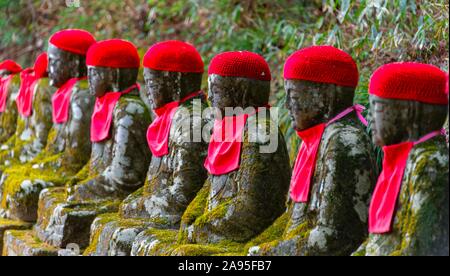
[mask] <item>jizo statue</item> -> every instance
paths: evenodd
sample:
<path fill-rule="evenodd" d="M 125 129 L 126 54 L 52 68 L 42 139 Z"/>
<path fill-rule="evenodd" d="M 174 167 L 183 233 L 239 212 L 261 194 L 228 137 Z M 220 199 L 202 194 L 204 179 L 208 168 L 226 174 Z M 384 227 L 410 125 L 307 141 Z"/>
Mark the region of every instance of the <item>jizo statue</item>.
<path fill-rule="evenodd" d="M 369 89 L 370 97 L 370 114 L 373 124 L 373 142 L 383 148 L 384 155 L 382 171 L 373 194 L 369 212 L 369 237 L 354 255 L 449 255 L 449 219 L 448 150 L 442 130 L 448 111 L 448 79 L 445 72 L 433 66 L 419 63 L 406 62 L 388 64 L 379 68 L 372 76 Z"/>

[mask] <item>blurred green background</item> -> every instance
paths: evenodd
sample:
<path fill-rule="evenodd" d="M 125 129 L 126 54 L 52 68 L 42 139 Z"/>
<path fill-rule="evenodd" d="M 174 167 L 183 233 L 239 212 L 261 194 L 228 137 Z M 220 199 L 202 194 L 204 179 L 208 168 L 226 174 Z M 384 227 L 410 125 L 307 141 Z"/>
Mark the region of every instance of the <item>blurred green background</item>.
<path fill-rule="evenodd" d="M 49 0 L 0 0 L 0 60 L 8 58 L 15 59 L 24 66 L 30 66 L 38 53 L 46 49 L 48 37 L 55 31 L 66 28 L 83 28 L 93 33 L 97 39 L 118 38 L 128 39 L 136 44 L 142 55 L 154 42 L 170 39 L 180 39 L 194 44 L 203 56 L 206 66 L 214 55 L 222 51 L 239 50 L 249 50 L 262 54 L 270 64 L 274 78 L 272 104 L 282 107 L 284 103 L 282 75 L 283 64 L 288 55 L 300 48 L 312 45 L 334 45 L 350 53 L 358 62 L 360 73 L 360 81 L 355 101 L 367 105 L 367 86 L 371 73 L 382 64 L 395 61 L 416 61 L 430 63 L 448 71 L 449 52 L 449 1 L 377 0 L 356 1 L 344 0 L 259 0 L 218 0 L 214 1 L 198 0 L 150 0 L 146 1 L 128 0 L 98 0 L 94 1 L 82 0 L 53 1 Z M 286 109 L 281 110 L 281 125 L 293 155 L 298 145 L 298 139 L 294 137 Z"/>

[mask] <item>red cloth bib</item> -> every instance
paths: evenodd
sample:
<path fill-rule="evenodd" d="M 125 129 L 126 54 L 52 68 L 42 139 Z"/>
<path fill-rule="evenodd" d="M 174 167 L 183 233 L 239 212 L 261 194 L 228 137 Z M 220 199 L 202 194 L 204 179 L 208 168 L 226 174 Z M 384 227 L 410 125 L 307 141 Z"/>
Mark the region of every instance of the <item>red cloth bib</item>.
<path fill-rule="evenodd" d="M 12 79 L 14 76 L 15 75 L 9 75 L 0 79 L 0 113 L 1 113 L 5 112 L 8 95 L 8 90 L 11 83 Z"/>
<path fill-rule="evenodd" d="M 392 229 L 392 225 L 397 201 L 401 188 L 402 181 L 408 158 L 410 152 L 413 147 L 418 144 L 426 141 L 436 136 L 441 134 L 441 131 L 435 131 L 414 142 L 404 142 L 399 144 L 386 146 L 383 147 L 384 156 L 383 161 L 383 169 L 378 179 L 372 198 L 369 210 L 369 232 L 380 234 L 390 232 Z"/>
<path fill-rule="evenodd" d="M 319 149 L 322 136 L 324 131 L 327 126 L 344 117 L 353 111 L 356 111 L 358 117 L 363 124 L 367 126 L 367 122 L 364 118 L 361 113 L 364 109 L 364 107 L 360 105 L 354 105 L 356 106 L 349 107 L 327 123 L 320 124 L 318 125 L 302 131 L 297 131 L 298 136 L 302 139 L 302 144 L 295 162 L 291 180 L 290 195 L 291 199 L 296 202 L 307 202 L 309 198 L 309 194 L 312 178 L 314 174 L 318 149 Z"/>
<path fill-rule="evenodd" d="M 52 97 L 52 112 L 53 122 L 57 124 L 61 124 L 67 122 L 69 115 L 70 99 L 72 92 L 73 88 L 78 81 L 86 79 L 86 76 L 81 78 L 73 78 L 69 80 L 54 93 Z"/>
<path fill-rule="evenodd" d="M 179 105 L 195 97 L 203 95 L 203 91 L 197 91 L 187 96 L 180 101 L 175 101 L 167 104 L 160 108 L 153 110 L 157 117 L 156 118 L 149 127 L 147 131 L 147 139 L 149 147 L 153 155 L 157 157 L 161 157 L 166 155 L 169 153 L 168 144 L 170 129 L 172 122 L 173 117 Z"/>
<path fill-rule="evenodd" d="M 216 120 L 214 124 L 213 134 L 212 134 L 208 149 L 208 154 L 204 164 L 204 166 L 209 173 L 213 175 L 222 175 L 237 170 L 240 166 L 240 161 L 242 142 L 243 131 L 249 117 L 257 113 L 251 114 L 244 114 L 237 116 L 226 116 L 221 120 Z M 268 105 L 266 108 L 270 108 Z"/>
<path fill-rule="evenodd" d="M 35 74 L 33 69 L 30 68 L 25 70 L 20 73 L 21 82 L 19 91 L 16 100 L 16 104 L 19 112 L 23 117 L 27 117 L 31 116 L 34 91 L 39 79 Z"/>
<path fill-rule="evenodd" d="M 130 92 L 134 89 L 140 89 L 139 85 L 136 84 L 123 91 L 119 92 L 110 92 L 106 93 L 103 97 L 96 98 L 94 110 L 91 119 L 91 123 L 90 134 L 92 142 L 100 142 L 108 138 L 110 133 L 110 128 L 112 123 L 113 117 L 113 112 L 115 107 L 121 96 Z"/>

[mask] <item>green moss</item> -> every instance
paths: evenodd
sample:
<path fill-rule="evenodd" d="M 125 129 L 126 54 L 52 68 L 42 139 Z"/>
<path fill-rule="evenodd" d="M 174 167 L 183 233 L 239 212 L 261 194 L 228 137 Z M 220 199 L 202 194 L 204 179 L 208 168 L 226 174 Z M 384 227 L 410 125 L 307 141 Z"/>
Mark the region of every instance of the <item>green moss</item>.
<path fill-rule="evenodd" d="M 251 247 L 270 242 L 280 240 L 283 236 L 284 232 L 285 234 L 287 224 L 289 219 L 289 213 L 285 213 L 277 219 L 273 224 L 262 233 L 258 236 L 256 237 L 246 244 L 245 248 L 245 252 L 249 252 L 248 251 Z"/>
<path fill-rule="evenodd" d="M 193 201 L 189 204 L 187 208 L 182 217 L 181 222 L 184 225 L 188 225 L 192 224 L 195 220 L 203 214 L 207 205 L 208 198 L 209 194 L 210 185 L 205 184 L 202 188 L 197 194 Z"/>

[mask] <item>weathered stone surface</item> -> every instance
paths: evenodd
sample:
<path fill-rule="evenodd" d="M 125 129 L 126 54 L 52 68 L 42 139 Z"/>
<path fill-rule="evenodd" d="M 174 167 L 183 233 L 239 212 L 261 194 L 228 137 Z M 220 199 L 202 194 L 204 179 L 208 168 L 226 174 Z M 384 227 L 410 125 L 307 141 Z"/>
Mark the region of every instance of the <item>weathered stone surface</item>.
<path fill-rule="evenodd" d="M 137 235 L 148 228 L 156 226 L 154 224 L 148 221 L 140 219 L 121 219 L 118 214 L 114 213 L 115 214 L 107 214 L 99 216 L 95 219 L 91 226 L 91 233 L 90 244 L 84 253 L 84 255 L 93 256 L 126 256 L 130 255 L 133 243 Z"/>
<path fill-rule="evenodd" d="M 26 230 L 31 229 L 32 225 L 32 224 L 24 222 L 14 220 L 0 219 L 0 252 L 2 252 L 3 244 L 4 233 L 8 230 Z"/>
<path fill-rule="evenodd" d="M 68 201 L 90 201 L 110 199 L 112 200 L 124 198 L 139 188 L 144 184 L 145 177 L 150 160 L 151 154 L 148 148 L 146 137 L 146 133 L 148 126 L 151 122 L 149 111 L 136 92 L 121 97 L 114 110 L 113 115 L 113 121 L 111 129 L 111 138 L 104 141 L 92 144 L 92 150 L 90 159 L 89 176 L 78 183 L 71 183 L 68 187 Z"/>
<path fill-rule="evenodd" d="M 10 217 L 26 221 L 36 221 L 36 208 L 39 194 L 42 189 L 54 186 L 62 186 L 82 168 L 88 160 L 91 147 L 90 138 L 88 134 L 90 129 L 90 118 L 92 113 L 94 101 L 87 89 L 87 81 L 79 81 L 75 86 L 71 96 L 69 118 L 67 122 L 63 124 L 55 124 L 50 131 L 46 148 L 32 161 L 22 165 L 17 165 L 4 170 L 0 183 L 1 199 L 0 212 Z M 23 211 L 24 206 L 32 206 Z"/>
<path fill-rule="evenodd" d="M 0 114 L 0 145 L 7 144 L 8 140 L 13 136 L 16 128 L 16 124 L 18 113 L 16 104 L 15 99 L 17 96 L 20 84 L 20 78 L 18 74 L 14 76 L 9 87 L 9 91 L 7 100 L 6 104 L 6 108 L 4 112 Z"/>
<path fill-rule="evenodd" d="M 90 227 L 94 219 L 100 214 L 118 211 L 119 201 L 111 202 L 66 202 L 65 197 L 65 190 L 62 186 L 58 188 L 46 189 L 42 191 L 39 201 L 39 205 L 38 220 L 34 228 L 36 237 L 50 245 L 55 247 L 64 248 L 71 243 L 76 244 L 81 248 L 85 248 L 89 243 L 89 235 Z"/>
<path fill-rule="evenodd" d="M 51 98 L 55 90 L 55 88 L 49 86 L 47 78 L 41 78 L 38 82 L 35 88 L 32 110 L 32 115 L 29 117 L 24 117 L 19 114 L 17 120 L 17 125 L 12 144 L 0 151 L 0 164 L 6 167 L 19 163 L 25 163 L 30 161 L 40 153 L 45 147 L 47 143 L 47 138 L 52 125 L 52 113 Z"/>
<path fill-rule="evenodd" d="M 127 197 L 121 206 L 121 214 L 109 216 L 96 220 L 91 231 L 91 247 L 84 253 L 91 255 L 129 255 L 134 238 L 138 233 L 148 228 L 178 228 L 182 214 L 189 203 L 203 184 L 206 174 L 203 164 L 207 149 L 207 143 L 188 142 L 183 139 L 192 135 L 194 129 L 201 129 L 206 124 L 208 119 L 203 120 L 193 112 L 193 105 L 191 100 L 181 105 L 183 112 L 177 111 L 173 119 L 169 139 L 170 154 L 161 158 L 153 156 L 148 173 L 148 177 L 144 187 Z M 203 101 L 201 107 L 205 108 L 207 104 Z"/>
<path fill-rule="evenodd" d="M 404 175 L 393 225 L 393 231 L 385 235 L 371 234 L 361 247 L 353 255 L 435 255 L 449 255 L 449 216 L 448 151 L 444 137 L 437 137 L 424 143 L 415 146 L 410 153 Z"/>
<path fill-rule="evenodd" d="M 3 256 L 58 256 L 58 249 L 41 242 L 32 235 L 32 231 L 10 230 L 5 232 L 4 239 Z"/>
<path fill-rule="evenodd" d="M 160 158 L 153 156 L 150 164 L 146 181 L 144 187 L 140 189 L 125 199 L 121 206 L 120 211 L 121 217 L 126 218 L 144 218 L 159 221 L 162 226 L 178 227 L 183 213 L 202 186 L 206 177 L 206 171 L 203 166 L 203 163 L 207 153 L 207 143 L 203 142 L 189 142 L 185 139 L 192 136 L 194 130 L 201 130 L 204 125 L 208 123 L 208 118 L 201 118 L 200 115 L 193 112 L 193 100 L 182 104 L 175 114 L 172 123 L 169 136 L 169 154 Z M 206 103 L 203 101 L 197 108 L 206 108 Z"/>
<path fill-rule="evenodd" d="M 169 256 L 173 250 L 172 247 L 177 241 L 177 230 L 167 230 L 155 229 L 153 228 L 148 230 L 144 231 L 137 235 L 132 246 L 131 255 L 134 256 Z"/>
<path fill-rule="evenodd" d="M 260 146 L 269 143 L 263 139 L 257 139 L 249 143 L 247 125 L 244 131 L 240 168 L 236 171 L 220 176 L 209 176 L 204 187 L 193 201 L 183 216 L 180 237 L 181 243 L 215 244 L 245 243 L 260 233 L 274 222 L 286 209 L 285 203 L 290 180 L 290 170 L 288 156 L 285 144 L 281 142 L 274 153 L 260 153 Z M 273 128 L 277 126 L 270 122 L 270 118 L 258 119 L 258 126 L 267 136 L 271 133 L 278 133 Z M 278 141 L 284 141 L 283 135 L 279 132 Z"/>
<path fill-rule="evenodd" d="M 273 228 L 269 230 L 278 234 L 274 236 L 264 232 L 260 241 L 267 240 L 252 248 L 250 254 L 255 255 L 349 255 L 357 248 L 367 235 L 367 228 L 368 208 L 370 200 L 370 194 L 374 186 L 376 179 L 375 163 L 369 138 L 360 122 L 353 116 L 349 116 L 327 127 L 323 135 L 318 153 L 315 171 L 312 181 L 309 203 L 299 203 L 291 202 L 286 216 L 276 222 L 281 229 Z"/>

